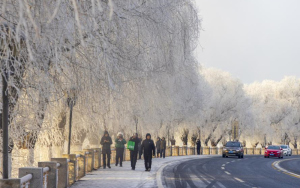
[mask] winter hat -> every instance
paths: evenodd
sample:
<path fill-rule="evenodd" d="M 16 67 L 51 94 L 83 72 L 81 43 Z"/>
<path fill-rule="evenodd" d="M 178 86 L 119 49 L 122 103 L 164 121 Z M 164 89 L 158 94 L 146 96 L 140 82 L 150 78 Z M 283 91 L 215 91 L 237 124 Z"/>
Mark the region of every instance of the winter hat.
<path fill-rule="evenodd" d="M 147 136 L 150 136 L 151 139 L 151 134 L 149 133 L 147 133 L 146 136 L 147 139 Z"/>
<path fill-rule="evenodd" d="M 110 135 L 108 133 L 108 131 L 104 131 L 104 135 L 106 134 Z"/>
<path fill-rule="evenodd" d="M 123 136 L 123 133 L 122 132 L 118 132 L 117 136 Z"/>
<path fill-rule="evenodd" d="M 138 137 L 138 133 L 133 133 L 133 137 L 134 136 Z"/>

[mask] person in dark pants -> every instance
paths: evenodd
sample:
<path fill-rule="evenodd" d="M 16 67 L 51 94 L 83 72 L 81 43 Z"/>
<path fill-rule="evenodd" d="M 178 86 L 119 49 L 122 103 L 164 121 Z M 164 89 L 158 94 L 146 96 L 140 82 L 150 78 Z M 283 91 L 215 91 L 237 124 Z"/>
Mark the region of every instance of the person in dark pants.
<path fill-rule="evenodd" d="M 139 140 L 138 149 L 139 154 L 139 158 L 140 160 L 142 155 L 142 151 L 141 144 L 142 140 L 143 139 L 139 138 L 140 142 Z"/>
<path fill-rule="evenodd" d="M 109 168 L 111 168 L 110 164 L 111 152 L 111 148 L 112 140 L 107 131 L 106 132 L 105 130 L 104 135 L 101 139 L 100 143 L 102 146 L 103 162 L 103 169 L 105 169 L 107 164 L 108 169 Z M 107 158 L 107 162 L 106 164 L 106 160 Z"/>
<path fill-rule="evenodd" d="M 138 150 L 138 146 L 140 142 L 140 138 L 139 140 L 138 135 L 137 133 L 133 133 L 135 134 L 130 138 L 130 142 L 131 141 L 135 142 L 135 145 L 134 150 L 130 150 L 130 158 L 132 170 L 135 170 L 135 168 L 137 160 Z"/>
<path fill-rule="evenodd" d="M 197 139 L 196 143 L 197 147 L 197 155 L 200 155 L 201 142 L 200 139 Z"/>
<path fill-rule="evenodd" d="M 155 156 L 155 146 L 153 140 L 152 141 L 151 136 L 148 132 L 146 135 L 146 139 L 142 142 L 142 148 L 144 156 L 145 165 L 145 169 L 147 169 L 144 171 L 149 171 L 151 170 L 152 160 L 152 156 Z"/>
<path fill-rule="evenodd" d="M 161 154 L 160 152 L 160 158 L 163 158 L 161 157 L 165 158 L 166 143 L 165 137 L 162 137 L 160 144 L 160 150 Z"/>
<path fill-rule="evenodd" d="M 160 149 L 160 144 L 161 146 L 160 142 L 161 144 L 161 140 L 158 136 L 156 143 L 156 147 L 157 153 L 156 151 L 157 157 L 158 159 L 159 157 L 161 152 Z"/>
<path fill-rule="evenodd" d="M 123 135 L 122 133 L 118 133 L 117 139 L 115 140 L 116 156 L 116 164 L 114 165 L 118 166 L 118 162 L 120 161 L 120 167 L 122 167 L 123 156 L 124 152 L 124 144 L 126 144 L 127 143 L 125 139 L 124 140 Z"/>

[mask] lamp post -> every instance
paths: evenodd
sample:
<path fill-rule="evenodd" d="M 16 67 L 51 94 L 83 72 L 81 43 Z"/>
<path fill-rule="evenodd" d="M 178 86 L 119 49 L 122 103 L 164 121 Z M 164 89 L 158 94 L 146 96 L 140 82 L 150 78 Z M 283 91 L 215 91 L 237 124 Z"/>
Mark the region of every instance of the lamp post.
<path fill-rule="evenodd" d="M 9 141 L 8 134 L 8 120 L 9 106 L 9 102 L 7 89 L 8 85 L 7 82 L 8 78 L 8 74 L 6 70 L 5 71 L 3 76 L 2 74 L 2 98 L 3 104 L 2 102 L 3 107 L 2 112 L 2 122 L 3 140 L 3 179 L 7 179 L 9 178 L 8 159 L 8 139 Z"/>
<path fill-rule="evenodd" d="M 1 32 L 0 33 L 0 58 L 2 73 L 1 78 L 2 76 L 2 123 L 1 125 L 3 137 L 3 146 L 2 151 L 3 155 L 2 159 L 3 171 L 3 179 L 9 179 L 9 159 L 8 155 L 11 151 L 9 149 L 9 96 L 8 85 L 9 75 L 13 75 L 13 71 L 10 70 L 13 69 L 13 65 L 18 58 L 20 54 L 20 49 L 25 48 L 23 45 L 25 40 L 24 41 L 24 37 L 21 32 L 20 36 L 16 36 L 15 28 L 7 24 L 1 24 L 0 27 Z M 21 42 L 16 43 L 16 38 L 19 37 Z M 16 47 L 19 46 L 20 48 Z"/>
<path fill-rule="evenodd" d="M 68 146 L 68 154 L 70 154 L 71 137 L 72 129 L 72 117 L 73 107 L 75 106 L 76 102 L 76 92 L 75 94 L 76 89 L 72 88 L 68 94 L 68 97 L 67 102 L 70 109 L 69 125 L 69 131 Z"/>
<path fill-rule="evenodd" d="M 136 126 L 136 133 L 137 133 L 138 119 L 138 118 L 135 114 L 133 118 L 134 119 Z"/>

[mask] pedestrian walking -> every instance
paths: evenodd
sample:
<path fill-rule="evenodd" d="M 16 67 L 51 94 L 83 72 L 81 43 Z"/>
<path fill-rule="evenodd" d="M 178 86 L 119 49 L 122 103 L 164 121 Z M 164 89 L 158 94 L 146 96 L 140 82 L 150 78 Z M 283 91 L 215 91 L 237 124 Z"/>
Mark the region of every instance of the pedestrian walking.
<path fill-rule="evenodd" d="M 142 154 L 142 150 L 141 146 L 142 140 L 141 138 L 138 139 L 140 140 L 138 146 L 139 159 L 141 159 Z"/>
<path fill-rule="evenodd" d="M 127 143 L 125 139 L 123 138 L 123 134 L 120 132 L 119 132 L 115 141 L 116 155 L 116 162 L 115 166 L 118 166 L 119 161 L 120 163 L 120 167 L 122 167 L 122 164 L 124 152 L 124 147 L 125 149 L 124 144 L 126 144 Z"/>
<path fill-rule="evenodd" d="M 135 170 L 137 160 L 138 150 L 138 146 L 140 142 L 140 138 L 139 140 L 138 135 L 137 133 L 134 133 L 132 137 L 131 137 L 129 141 L 131 141 L 135 143 L 134 148 L 133 150 L 130 150 L 130 158 L 132 170 Z"/>
<path fill-rule="evenodd" d="M 112 140 L 107 131 L 106 132 L 105 130 L 104 135 L 101 139 L 101 140 L 100 144 L 102 145 L 103 163 L 103 169 L 106 169 L 106 164 L 108 168 L 111 168 L 110 164 L 111 152 L 111 148 Z M 106 161 L 107 159 L 107 163 Z"/>
<path fill-rule="evenodd" d="M 165 158 L 166 143 L 165 137 L 162 137 L 161 141 L 160 142 L 160 150 L 161 154 L 160 152 L 160 158 L 163 158 L 161 157 Z"/>
<path fill-rule="evenodd" d="M 201 143 L 200 139 L 197 139 L 196 143 L 197 147 L 197 155 L 200 155 Z"/>
<path fill-rule="evenodd" d="M 152 160 L 152 156 L 155 156 L 155 146 L 153 140 L 152 141 L 151 136 L 148 132 L 146 135 L 146 139 L 142 142 L 142 148 L 144 156 L 145 165 L 145 169 L 147 169 L 144 171 L 149 171 L 151 170 Z"/>
<path fill-rule="evenodd" d="M 156 155 L 157 153 L 157 158 L 159 158 L 160 153 L 160 149 L 161 141 L 159 137 L 158 136 L 156 143 L 156 151 L 157 149 Z"/>

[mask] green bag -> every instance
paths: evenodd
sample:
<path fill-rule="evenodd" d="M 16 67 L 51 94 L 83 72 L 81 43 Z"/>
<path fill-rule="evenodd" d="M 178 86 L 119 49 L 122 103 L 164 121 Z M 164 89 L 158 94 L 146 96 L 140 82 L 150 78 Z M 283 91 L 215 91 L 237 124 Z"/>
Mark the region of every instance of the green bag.
<path fill-rule="evenodd" d="M 132 141 L 128 141 L 127 148 L 127 149 L 132 150 L 134 150 L 135 144 L 136 143 Z"/>

